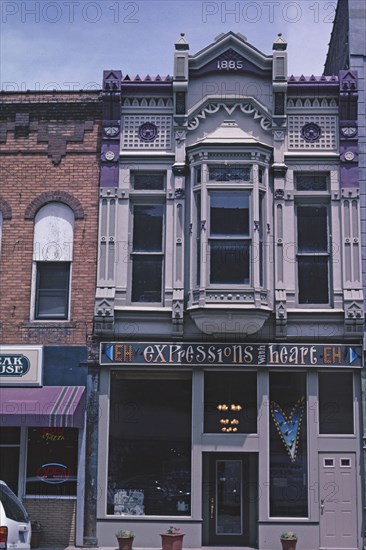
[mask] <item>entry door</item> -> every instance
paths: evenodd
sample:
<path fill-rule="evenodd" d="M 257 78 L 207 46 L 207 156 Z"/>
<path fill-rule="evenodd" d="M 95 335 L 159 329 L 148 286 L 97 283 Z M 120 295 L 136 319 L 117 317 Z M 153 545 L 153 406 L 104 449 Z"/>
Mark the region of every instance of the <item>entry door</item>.
<path fill-rule="evenodd" d="M 357 549 L 357 505 L 356 482 L 355 457 L 355 453 L 321 453 L 319 456 L 319 479 L 320 529 L 320 547 L 328 549 L 338 548 L 347 549 Z"/>
<path fill-rule="evenodd" d="M 209 471 L 206 475 L 207 485 L 206 498 L 204 498 L 204 519 L 208 536 L 207 545 L 232 546 L 248 544 L 249 536 L 249 517 L 248 484 L 249 477 L 248 468 L 248 459 L 244 454 L 222 453 L 210 453 L 206 465 Z"/>

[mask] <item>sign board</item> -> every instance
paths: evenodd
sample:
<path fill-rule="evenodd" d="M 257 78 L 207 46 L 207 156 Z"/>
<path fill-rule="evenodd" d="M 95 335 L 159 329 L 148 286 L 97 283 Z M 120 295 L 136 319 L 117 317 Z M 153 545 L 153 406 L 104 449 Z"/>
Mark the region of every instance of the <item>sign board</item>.
<path fill-rule="evenodd" d="M 42 381 L 43 351 L 43 346 L 32 346 L 0 345 L 0 386 L 42 386 Z"/>
<path fill-rule="evenodd" d="M 345 367 L 358 368 L 362 367 L 362 346 L 350 346 L 339 344 L 270 344 L 184 343 L 168 342 L 164 343 L 108 342 L 102 342 L 100 346 L 100 365 L 129 366 L 171 366 L 194 367 L 200 366 L 221 367 L 274 367 Z"/>

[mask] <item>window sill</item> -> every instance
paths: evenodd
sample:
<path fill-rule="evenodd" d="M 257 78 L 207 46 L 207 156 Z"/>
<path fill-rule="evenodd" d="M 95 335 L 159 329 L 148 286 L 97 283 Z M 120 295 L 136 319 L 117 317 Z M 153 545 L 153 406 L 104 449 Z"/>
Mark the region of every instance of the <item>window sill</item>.
<path fill-rule="evenodd" d="M 62 327 L 63 328 L 76 328 L 77 324 L 75 321 L 61 320 L 57 320 L 54 319 L 50 320 L 34 320 L 27 322 L 22 323 L 21 326 L 23 328 L 43 328 L 41 327 L 49 328 L 54 326 L 58 328 Z"/>

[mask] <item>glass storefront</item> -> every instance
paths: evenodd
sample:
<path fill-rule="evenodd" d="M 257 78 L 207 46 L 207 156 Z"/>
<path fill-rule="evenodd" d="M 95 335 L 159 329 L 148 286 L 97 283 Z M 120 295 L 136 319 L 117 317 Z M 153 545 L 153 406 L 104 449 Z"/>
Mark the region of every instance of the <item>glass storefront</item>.
<path fill-rule="evenodd" d="M 191 378 L 173 378 L 156 374 L 150 377 L 124 376 L 114 372 L 111 377 L 110 408 L 110 417 L 107 514 L 118 515 L 190 515 L 191 502 Z"/>

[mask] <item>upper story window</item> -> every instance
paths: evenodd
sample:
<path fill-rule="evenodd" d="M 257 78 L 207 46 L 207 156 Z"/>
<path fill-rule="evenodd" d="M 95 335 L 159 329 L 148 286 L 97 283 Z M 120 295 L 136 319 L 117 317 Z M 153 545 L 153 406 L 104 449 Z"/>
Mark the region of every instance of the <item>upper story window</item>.
<path fill-rule="evenodd" d="M 298 304 L 329 304 L 330 298 L 330 278 L 329 207 L 327 203 L 328 174 L 301 173 L 295 175 L 296 190 L 302 192 L 297 194 L 297 204 L 296 208 L 297 220 L 297 261 L 298 283 Z M 321 193 L 313 193 L 324 191 Z"/>
<path fill-rule="evenodd" d="M 216 286 L 229 291 L 231 287 L 250 286 L 260 289 L 265 285 L 265 258 L 266 222 L 267 210 L 265 201 L 268 177 L 266 165 L 245 162 L 229 163 L 209 161 L 210 162 L 195 165 L 192 170 L 194 189 L 192 205 L 192 226 L 191 233 L 194 237 L 192 241 L 192 288 L 205 287 L 213 291 Z M 203 176 L 198 178 L 198 172 Z"/>
<path fill-rule="evenodd" d="M 251 242 L 249 225 L 250 215 L 249 206 L 250 194 L 246 191 L 210 191 L 209 251 L 210 257 L 210 284 L 248 284 L 250 276 L 250 248 Z"/>
<path fill-rule="evenodd" d="M 164 245 L 165 193 L 146 194 L 142 193 L 134 194 L 132 190 L 130 196 L 131 202 L 130 206 L 132 235 L 131 250 L 131 293 L 130 300 L 134 303 L 161 303 L 164 267 Z M 161 173 L 146 173 L 132 174 L 132 186 L 135 191 L 165 191 L 165 175 Z"/>
<path fill-rule="evenodd" d="M 70 317 L 70 289 L 73 246 L 74 214 L 69 207 L 61 203 L 52 202 L 42 207 L 37 213 L 35 219 L 33 257 L 33 271 L 32 318 L 41 320 L 64 320 Z"/>

